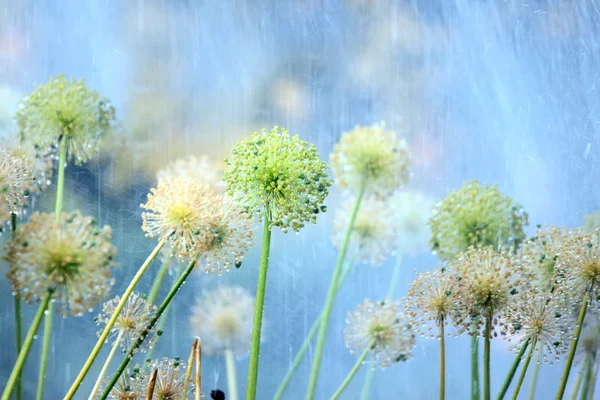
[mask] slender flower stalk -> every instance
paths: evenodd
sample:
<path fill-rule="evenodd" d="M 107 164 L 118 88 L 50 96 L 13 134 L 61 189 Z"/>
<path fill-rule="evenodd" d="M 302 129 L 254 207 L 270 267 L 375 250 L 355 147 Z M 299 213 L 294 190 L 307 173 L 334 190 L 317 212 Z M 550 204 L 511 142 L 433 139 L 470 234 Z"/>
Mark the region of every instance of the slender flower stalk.
<path fill-rule="evenodd" d="M 154 303 L 158 294 L 160 290 L 160 287 L 164 279 L 164 278 L 168 271 L 172 261 L 172 255 L 166 255 L 155 279 L 152 286 L 148 296 L 148 302 L 152 304 Z"/>
<path fill-rule="evenodd" d="M 200 342 L 200 338 L 195 336 L 188 361 L 188 365 L 192 365 L 196 355 L 196 349 L 198 345 L 199 347 Z M 188 392 L 189 383 L 191 378 L 192 370 L 191 368 L 188 368 L 185 375 L 183 392 L 186 393 Z"/>
<path fill-rule="evenodd" d="M 22 330 L 21 307 L 21 301 L 18 292 L 14 294 L 15 317 L 15 326 L 16 346 L 17 356 L 20 352 L 22 347 Z M 22 377 L 20 372 L 17 379 L 16 396 L 16 400 L 22 400 Z M 16 213 L 11 213 L 11 233 L 13 239 L 17 228 L 17 217 Z"/>
<path fill-rule="evenodd" d="M 491 369 L 490 360 L 491 334 L 492 336 L 491 330 L 492 318 L 490 313 L 490 316 L 486 318 L 485 328 L 484 343 L 484 400 L 491 400 Z"/>
<path fill-rule="evenodd" d="M 145 329 L 140 334 L 135 342 L 131 346 L 120 365 L 111 378 L 100 398 L 100 400 L 105 400 L 114 386 L 117 382 L 129 363 L 132 359 L 134 354 L 144 341 L 148 333 L 150 332 L 165 310 L 169 305 L 178 291 L 194 268 L 199 256 L 200 255 L 196 255 L 192 259 L 166 297 L 160 305 L 153 316 L 148 323 Z"/>
<path fill-rule="evenodd" d="M 514 392 L 512 399 L 515 400 L 517 399 L 522 385 L 524 381 L 524 379 L 534 351 L 536 347 L 536 342 L 534 338 L 530 347 L 524 364 Z"/>
<path fill-rule="evenodd" d="M 152 370 L 149 381 L 148 386 L 145 397 L 145 400 L 152 400 L 154 393 L 156 382 L 158 375 L 158 370 L 155 366 Z"/>
<path fill-rule="evenodd" d="M 594 368 L 594 361 L 592 357 L 588 357 L 585 364 L 585 375 L 583 381 L 583 386 L 581 391 L 581 395 L 580 400 L 587 400 L 590 398 L 589 394 L 591 389 L 591 385 Z"/>
<path fill-rule="evenodd" d="M 577 400 L 580 391 L 583 375 L 585 370 L 584 365 L 587 361 L 587 359 L 586 361 L 587 356 L 584 356 L 584 361 L 583 359 L 584 364 L 581 365 L 580 370 L 578 374 L 575 382 L 571 390 L 570 400 Z"/>
<path fill-rule="evenodd" d="M 444 324 L 444 320 L 443 322 L 444 317 L 443 316 L 440 325 L 440 334 L 439 332 L 440 340 L 440 392 L 439 396 L 440 400 L 445 400 L 445 347 Z"/>
<path fill-rule="evenodd" d="M 534 400 L 535 398 L 535 393 L 538 380 L 539 372 L 543 354 L 543 349 L 539 349 L 537 353 L 537 357 L 536 362 L 533 367 L 534 367 L 533 374 L 531 380 L 529 389 L 528 394 L 528 400 Z"/>
<path fill-rule="evenodd" d="M 195 400 L 201 400 L 202 395 L 201 388 L 202 388 L 201 381 L 202 373 L 201 369 L 202 351 L 202 342 L 199 341 L 195 349 Z M 190 367 L 191 369 L 191 364 Z M 185 397 L 185 392 L 184 395 Z"/>
<path fill-rule="evenodd" d="M 96 393 L 100 387 L 102 383 L 103 378 L 116 352 L 119 347 L 125 331 L 121 330 L 119 333 L 102 368 L 94 386 L 87 400 L 93 400 Z"/>
<path fill-rule="evenodd" d="M 471 400 L 480 400 L 481 396 L 480 374 L 479 369 L 479 336 L 472 336 L 471 339 Z M 476 324 L 473 324 L 475 328 Z"/>
<path fill-rule="evenodd" d="M 337 399 L 341 395 L 353 378 L 358 371 L 368 355 L 372 348 L 375 344 L 376 339 L 372 339 L 368 346 L 364 350 L 351 370 L 340 386 L 332 396 L 331 400 Z"/>
<path fill-rule="evenodd" d="M 225 352 L 226 365 L 228 386 L 228 392 L 229 390 L 228 396 L 230 400 L 238 400 L 237 387 L 237 382 L 235 362 L 233 351 L 228 348 Z"/>
<path fill-rule="evenodd" d="M 130 283 L 122 296 L 120 301 L 116 307 L 114 313 L 108 321 L 97 342 L 78 375 L 67 393 L 64 400 L 72 399 L 93 363 L 99 352 L 106 340 L 118 318 L 120 313 L 137 284 L 149 266 L 166 242 L 169 236 L 166 236 L 161 239 L 155 248 L 148 257 L 137 272 Z M 112 389 L 113 384 L 109 390 Z"/>
<path fill-rule="evenodd" d="M 507 392 L 510 386 L 516 372 L 530 343 L 531 338 L 527 338 L 520 348 L 518 353 L 515 358 L 513 362 L 505 380 L 497 397 L 497 400 L 502 400 Z"/>

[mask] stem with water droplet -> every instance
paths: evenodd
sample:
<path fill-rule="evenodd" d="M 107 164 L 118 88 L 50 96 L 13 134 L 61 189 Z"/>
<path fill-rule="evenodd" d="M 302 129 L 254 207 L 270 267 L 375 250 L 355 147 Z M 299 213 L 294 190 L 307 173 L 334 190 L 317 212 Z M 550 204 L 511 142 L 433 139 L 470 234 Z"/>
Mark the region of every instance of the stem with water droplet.
<path fill-rule="evenodd" d="M 341 395 L 353 378 L 361 366 L 368 354 L 373 348 L 375 344 L 375 339 L 371 339 L 371 340 L 355 364 L 345 379 L 340 386 L 332 396 L 330 400 L 335 400 Z"/>
<path fill-rule="evenodd" d="M 144 329 L 130 348 L 116 371 L 111 378 L 100 399 L 101 400 L 105 400 L 123 372 L 132 359 L 134 354 L 141 345 L 158 320 L 169 305 L 178 291 L 194 268 L 199 257 L 199 255 L 195 255 L 175 284 L 171 289 L 164 300 L 160 305 Z"/>
<path fill-rule="evenodd" d="M 535 350 L 536 342 L 535 338 L 532 342 L 526 358 L 519 378 L 513 395 L 513 400 L 516 400 L 520 391 L 523 382 L 534 351 Z"/>
<path fill-rule="evenodd" d="M 89 396 L 87 400 L 91 400 L 93 399 L 101 384 L 105 374 L 119 346 L 121 341 L 124 334 L 124 330 L 120 330 L 118 335 L 104 364 L 100 372 L 92 391 Z"/>
<path fill-rule="evenodd" d="M 524 354 L 530 342 L 530 338 L 527 338 L 523 344 L 522 344 L 520 349 L 512 365 L 497 397 L 497 400 L 503 400 L 505 395 L 508 390 Z"/>

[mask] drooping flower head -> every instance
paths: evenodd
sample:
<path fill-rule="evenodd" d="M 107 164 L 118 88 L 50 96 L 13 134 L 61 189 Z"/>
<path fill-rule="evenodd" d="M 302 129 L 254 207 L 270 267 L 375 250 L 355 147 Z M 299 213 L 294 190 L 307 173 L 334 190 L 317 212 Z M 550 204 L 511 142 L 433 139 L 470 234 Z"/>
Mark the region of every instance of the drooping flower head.
<path fill-rule="evenodd" d="M 247 290 L 237 286 L 225 286 L 209 292 L 197 299 L 190 318 L 191 333 L 202 338 L 203 349 L 207 354 L 220 353 L 227 349 L 231 350 L 239 356 L 244 356 L 249 352 L 251 340 L 255 305 L 254 299 Z"/>
<path fill-rule="evenodd" d="M 224 184 L 222 178 L 222 167 L 218 166 L 217 163 L 212 160 L 207 156 L 202 156 L 198 158 L 190 156 L 185 158 L 176 160 L 157 172 L 157 181 L 169 177 L 178 177 L 180 176 L 196 180 L 201 184 L 209 185 L 212 191 L 219 194 L 223 194 L 224 190 Z"/>
<path fill-rule="evenodd" d="M 169 177 L 159 180 L 156 188 L 152 188 L 146 204 L 140 206 L 147 211 L 142 214 L 143 223 L 142 230 L 146 232 L 146 237 L 168 238 L 174 255 L 183 258 L 204 252 L 207 248 L 207 239 L 205 232 L 207 226 L 213 217 L 210 213 L 216 198 L 207 185 L 203 185 L 192 179 L 183 177 Z"/>
<path fill-rule="evenodd" d="M 531 288 L 516 295 L 502 318 L 502 323 L 509 329 L 505 337 L 510 341 L 517 341 L 512 347 L 517 353 L 528 340 L 529 345 L 534 345 L 536 349 L 542 351 L 543 360 L 552 364 L 554 360 L 558 360 L 560 355 L 568 351 L 571 340 L 573 323 L 569 320 L 567 311 L 555 295 L 547 291 L 541 292 Z"/>
<path fill-rule="evenodd" d="M 428 248 L 428 244 L 430 237 L 430 231 L 427 223 L 431 215 L 433 204 L 433 200 L 421 192 L 409 190 L 403 190 L 395 193 L 390 200 L 394 218 L 398 219 L 399 229 L 399 238 L 398 249 L 404 254 L 414 254 L 423 252 Z"/>
<path fill-rule="evenodd" d="M 496 186 L 480 185 L 476 179 L 464 184 L 460 189 L 452 191 L 446 198 L 435 205 L 429 223 L 432 235 L 431 246 L 441 259 L 445 261 L 451 261 L 458 253 L 466 251 L 470 247 L 500 246 L 508 248 L 516 248 L 525 237 L 523 229 L 528 223 L 528 215 L 520 205 L 516 203 L 509 197 L 502 194 Z"/>
<path fill-rule="evenodd" d="M 353 130 L 343 134 L 330 157 L 330 162 L 339 188 L 357 191 L 364 181 L 367 191 L 376 193 L 386 196 L 406 183 L 409 177 L 409 168 L 410 160 L 406 142 L 398 137 L 395 132 L 385 130 L 383 124 L 375 124 L 370 126 L 356 126 Z"/>
<path fill-rule="evenodd" d="M 164 400 L 187 399 L 194 391 L 194 386 L 190 383 L 185 393 L 185 381 L 186 367 L 185 363 L 178 358 L 170 359 L 165 357 L 161 360 L 155 360 L 147 362 L 149 367 L 148 371 L 151 371 L 155 367 L 158 371 L 154 391 L 154 398 L 158 400 Z"/>
<path fill-rule="evenodd" d="M 492 328 L 499 325 L 499 319 L 508 308 L 513 298 L 521 289 L 521 279 L 525 274 L 520 265 L 514 262 L 509 251 L 503 250 L 496 252 L 493 247 L 475 248 L 471 247 L 465 252 L 457 256 L 454 266 L 460 280 L 460 300 L 459 311 L 454 317 L 454 322 L 476 336 L 486 320 L 490 320 Z M 500 325 L 501 330 L 507 328 Z M 492 336 L 497 336 L 496 331 Z"/>
<path fill-rule="evenodd" d="M 409 288 L 405 302 L 406 312 L 414 322 L 416 331 L 421 335 L 427 338 L 431 338 L 440 337 L 440 327 L 448 325 L 451 320 L 460 310 L 460 278 L 452 268 L 442 268 L 418 274 L 417 278 Z"/>
<path fill-rule="evenodd" d="M 134 291 L 125 303 L 115 322 L 110 332 L 109 339 L 115 340 L 120 336 L 120 345 L 125 353 L 137 339 L 145 330 L 150 320 L 156 311 L 156 307 L 149 303 L 146 299 Z M 97 316 L 96 320 L 99 325 L 106 325 L 115 312 L 116 308 L 120 301 L 120 295 L 104 303 L 102 307 L 102 313 Z M 146 335 L 145 345 L 150 345 L 154 328 Z M 142 345 L 141 350 L 146 350 Z M 97 334 L 100 336 L 101 332 Z"/>
<path fill-rule="evenodd" d="M 0 232 L 5 222 L 10 219 L 10 213 L 19 214 L 27 204 L 27 199 L 31 192 L 35 190 L 35 179 L 32 174 L 32 169 L 28 159 L 11 154 L 10 150 L 0 146 Z"/>
<path fill-rule="evenodd" d="M 308 222 L 316 223 L 317 214 L 326 210 L 323 204 L 332 183 L 326 174 L 327 166 L 320 159 L 316 148 L 301 140 L 296 136 L 290 137 L 287 130 L 275 126 L 269 134 L 264 130 L 239 143 L 234 147 L 232 160 L 226 160 L 227 168 L 224 178 L 229 195 L 252 214 L 256 213 L 260 217 L 267 216 L 271 222 L 270 227 L 278 227 L 285 232 L 291 227 L 297 233 Z"/>
<path fill-rule="evenodd" d="M 87 161 L 97 151 L 101 138 L 108 133 L 115 118 L 115 110 L 108 100 L 100 96 L 98 92 L 92 90 L 85 84 L 84 80 L 68 79 L 62 74 L 50 78 L 49 82 L 40 86 L 32 93 L 24 97 L 16 117 L 20 134 L 23 139 L 32 143 L 43 153 L 58 147 L 62 136 L 66 137 L 69 159 L 74 159 L 77 164 Z"/>
<path fill-rule="evenodd" d="M 78 212 L 70 213 L 62 213 L 57 220 L 56 215 L 35 212 L 31 217 L 30 221 L 19 228 L 9 244 L 6 258 L 10 265 L 9 275 L 13 288 L 27 302 L 38 301 L 46 296 L 47 290 L 53 290 L 53 298 L 58 300 L 58 308 L 64 316 L 69 308 L 73 315 L 81 315 L 107 296 L 112 284 L 110 273 L 116 251 L 111 244 L 111 230 L 109 226 L 99 227 L 93 218 L 81 216 Z"/>
<path fill-rule="evenodd" d="M 344 332 L 346 345 L 352 354 L 362 354 L 372 343 L 372 347 L 367 359 L 373 363 L 373 369 L 377 366 L 385 368 L 397 362 L 404 361 L 412 357 L 412 353 L 415 343 L 415 336 L 408 320 L 402 312 L 400 302 L 389 299 L 373 302 L 365 298 L 364 304 L 359 305 L 356 311 L 348 314 L 346 321 L 347 325 Z"/>
<path fill-rule="evenodd" d="M 352 229 L 350 245 L 357 251 L 357 256 L 362 262 L 372 265 L 379 265 L 392 255 L 397 248 L 399 233 L 398 220 L 393 216 L 393 212 L 389 202 L 374 196 L 369 196 L 363 199 Z M 347 199 L 335 214 L 333 229 L 333 242 L 336 248 L 340 247 L 343 242 L 350 216 L 354 209 L 355 199 Z"/>

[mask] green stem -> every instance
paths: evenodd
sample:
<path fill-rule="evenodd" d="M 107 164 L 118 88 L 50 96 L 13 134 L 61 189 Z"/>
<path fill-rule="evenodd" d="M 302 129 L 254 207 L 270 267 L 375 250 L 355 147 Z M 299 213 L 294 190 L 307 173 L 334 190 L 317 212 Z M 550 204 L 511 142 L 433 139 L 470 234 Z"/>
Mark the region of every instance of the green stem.
<path fill-rule="evenodd" d="M 124 333 L 124 330 L 120 330 L 118 335 L 105 362 L 100 372 L 92 391 L 89 396 L 87 400 L 92 400 L 93 399 L 101 384 L 105 374 L 115 354 L 117 349 L 118 349 Z"/>
<path fill-rule="evenodd" d="M 256 396 L 260 348 L 260 344 L 265 292 L 266 288 L 267 273 L 270 250 L 271 234 L 271 221 L 269 213 L 265 213 L 263 232 L 263 238 L 257 289 L 255 305 L 254 321 L 253 325 L 252 336 L 251 352 L 249 364 L 248 378 L 246 396 L 246 400 L 255 400 Z"/>
<path fill-rule="evenodd" d="M 588 400 L 589 396 L 590 389 L 590 385 L 592 380 L 594 365 L 593 357 L 589 356 L 586 361 L 585 368 L 585 377 L 583 381 L 583 385 L 581 393 L 580 400 Z"/>
<path fill-rule="evenodd" d="M 491 329 L 492 315 L 490 314 L 486 319 L 485 327 L 484 348 L 484 400 L 491 400 L 490 373 L 490 351 L 491 333 Z"/>
<path fill-rule="evenodd" d="M 328 324 L 332 309 L 335 296 L 337 291 L 336 288 L 346 254 L 354 224 L 360 207 L 361 202 L 365 192 L 365 183 L 364 180 L 361 184 L 346 230 L 343 242 L 339 252 L 338 257 L 329 288 L 327 297 L 323 312 L 319 329 L 319 333 L 312 366 L 310 378 L 306 395 L 306 400 L 313 400 L 315 394 L 326 336 Z"/>
<path fill-rule="evenodd" d="M 141 345 L 160 317 L 167 308 L 178 291 L 194 268 L 198 259 L 199 255 L 196 255 L 191 261 L 185 269 L 175 285 L 171 289 L 150 320 L 143 331 L 139 335 L 135 342 L 130 348 L 116 371 L 111 378 L 107 386 L 101 396 L 99 400 L 105 400 L 127 366 L 132 359 L 134 354 Z"/>
<path fill-rule="evenodd" d="M 576 400 L 580 390 L 582 378 L 583 378 L 584 366 L 586 362 L 588 355 L 584 355 L 582 363 L 582 365 L 578 374 L 575 382 L 573 386 L 570 398 L 570 400 Z"/>
<path fill-rule="evenodd" d="M 507 376 L 505 380 L 497 397 L 497 400 L 503 400 L 505 395 L 508 390 L 520 363 L 530 342 L 530 338 L 527 338 L 523 344 L 522 344 L 520 349 L 512 364 Z"/>
<path fill-rule="evenodd" d="M 21 305 L 20 296 L 17 288 L 14 296 L 15 318 L 15 329 L 16 345 L 17 355 L 20 353 L 22 345 L 22 326 L 21 309 Z M 21 373 L 19 373 L 17 378 L 16 387 L 16 400 L 22 400 L 22 380 Z M 11 213 L 11 235 L 14 240 L 17 228 L 17 216 L 15 213 Z"/>
<path fill-rule="evenodd" d="M 543 349 L 544 348 L 540 346 L 539 350 L 538 350 L 536 363 L 534 365 L 533 373 L 528 394 L 528 400 L 534 400 L 537 383 L 539 374 L 540 367 L 542 362 Z"/>
<path fill-rule="evenodd" d="M 471 339 L 471 400 L 480 400 L 480 390 L 479 367 L 479 337 L 474 335 Z"/>
<path fill-rule="evenodd" d="M 445 318 L 441 317 L 440 324 L 440 381 L 440 395 L 439 393 L 440 400 L 445 400 L 445 347 L 444 324 L 444 319 Z"/>
<path fill-rule="evenodd" d="M 599 366 L 597 362 L 595 362 L 593 374 L 591 380 L 590 387 L 589 400 L 593 400 L 594 399 L 595 389 Z"/>
<path fill-rule="evenodd" d="M 105 342 L 121 311 L 142 276 L 168 239 L 168 236 L 160 240 L 155 248 L 137 272 L 122 296 L 113 314 L 106 325 L 95 346 L 65 397 L 64 400 L 68 400 L 72 399 L 87 373 L 91 367 L 101 348 Z"/>
<path fill-rule="evenodd" d="M 372 339 L 359 358 L 345 379 L 340 386 L 332 396 L 330 400 L 335 400 L 340 396 L 351 381 L 361 366 L 368 354 L 372 349 L 375 344 L 375 339 Z"/>
<path fill-rule="evenodd" d="M 519 378 L 513 395 L 513 400 L 516 400 L 520 391 L 521 387 L 526 375 L 527 370 L 531 360 L 536 344 L 536 340 L 533 340 L 529 350 Z"/>
<path fill-rule="evenodd" d="M 319 327 L 323 316 L 323 312 L 321 312 L 311 327 L 308 334 L 304 340 L 289 369 L 283 379 L 273 399 L 274 400 L 281 400 L 286 389 L 290 382 L 293 375 L 299 366 L 303 358 L 309 347 L 311 342 Z M 335 291 L 339 291 L 354 263 L 356 252 L 355 252 L 342 273 Z"/>
<path fill-rule="evenodd" d="M 44 396 L 45 379 L 51 343 L 53 312 L 52 304 L 49 303 L 44 319 L 44 330 L 38 380 L 36 400 L 42 400 Z M 65 167 L 67 152 L 67 136 L 63 134 L 60 141 L 58 167 L 58 175 L 56 191 L 55 212 L 56 219 L 59 221 L 63 206 L 65 171 Z"/>
<path fill-rule="evenodd" d="M 575 332 L 575 336 L 572 342 L 565 367 L 560 383 L 559 389 L 555 400 L 562 400 L 566 387 L 568 379 L 573 362 L 576 350 L 579 340 L 587 309 L 589 295 L 586 291 L 586 294 L 584 295 L 578 319 Z"/>
<path fill-rule="evenodd" d="M 154 304 L 160 290 L 161 285 L 168 270 L 170 266 L 172 257 L 170 255 L 166 255 L 164 260 L 154 281 L 148 296 L 147 300 L 150 304 Z"/>
<path fill-rule="evenodd" d="M 52 296 L 53 290 L 49 290 L 41 303 L 29 329 L 24 341 L 23 346 L 14 365 L 2 395 L 1 400 L 9 400 L 19 375 L 21 372 L 27 356 L 29 352 L 38 328 Z"/>
<path fill-rule="evenodd" d="M 225 352 L 226 366 L 228 386 L 228 400 L 238 400 L 236 371 L 234 354 L 232 350 L 226 348 Z"/>
<path fill-rule="evenodd" d="M 366 374 L 365 379 L 361 393 L 360 400 L 369 400 L 370 389 L 371 387 L 375 372 L 375 369 L 371 368 L 369 368 Z"/>
<path fill-rule="evenodd" d="M 186 368 L 186 372 L 184 382 L 182 393 L 183 393 L 182 400 L 187 400 L 187 396 L 189 384 L 191 378 L 192 370 L 192 366 L 195 359 L 196 351 L 196 347 L 200 345 L 200 337 L 195 337 L 192 347 L 190 355 L 188 361 L 188 368 Z M 152 357 L 147 357 L 148 360 Z"/>

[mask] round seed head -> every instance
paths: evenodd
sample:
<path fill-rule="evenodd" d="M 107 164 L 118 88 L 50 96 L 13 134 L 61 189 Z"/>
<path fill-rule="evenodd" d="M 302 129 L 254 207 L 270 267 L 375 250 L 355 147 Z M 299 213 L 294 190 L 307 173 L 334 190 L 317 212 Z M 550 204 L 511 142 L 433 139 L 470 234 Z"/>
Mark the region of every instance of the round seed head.
<path fill-rule="evenodd" d="M 22 156 L 16 156 L 7 148 L 0 147 L 0 231 L 3 224 L 10 219 L 10 213 L 20 214 L 27 205 L 30 193 L 35 190 L 35 179 L 32 172 L 32 167 L 28 159 Z"/>
<path fill-rule="evenodd" d="M 166 168 L 162 169 L 157 172 L 157 181 L 169 177 L 177 177 L 181 176 L 195 180 L 201 184 L 205 185 L 209 185 L 210 189 L 216 193 L 223 194 L 225 188 L 222 178 L 223 168 L 207 156 L 198 157 L 191 156 L 177 160 L 169 164 Z"/>

